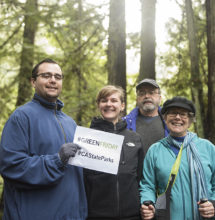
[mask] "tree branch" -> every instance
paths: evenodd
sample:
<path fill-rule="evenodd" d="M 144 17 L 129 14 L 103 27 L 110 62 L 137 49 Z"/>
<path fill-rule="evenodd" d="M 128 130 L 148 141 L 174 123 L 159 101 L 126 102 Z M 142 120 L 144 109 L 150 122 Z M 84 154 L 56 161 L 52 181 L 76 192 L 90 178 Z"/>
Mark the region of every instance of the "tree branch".
<path fill-rule="evenodd" d="M 20 24 L 12 33 L 0 46 L 0 50 L 1 49 L 15 36 L 19 31 L 22 25 L 22 23 L 20 23 Z"/>

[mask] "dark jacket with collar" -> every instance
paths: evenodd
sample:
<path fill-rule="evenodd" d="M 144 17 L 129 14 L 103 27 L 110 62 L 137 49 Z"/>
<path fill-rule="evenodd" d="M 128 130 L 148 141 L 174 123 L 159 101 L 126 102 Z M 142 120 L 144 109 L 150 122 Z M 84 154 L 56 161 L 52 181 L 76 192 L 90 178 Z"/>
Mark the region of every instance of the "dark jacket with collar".
<path fill-rule="evenodd" d="M 92 220 L 95 219 L 100 220 L 104 219 L 107 220 L 112 219 L 135 220 L 140 220 L 140 214 L 139 187 L 139 183 L 142 174 L 143 158 L 142 145 L 140 137 L 137 133 L 126 129 L 126 122 L 122 121 L 118 122 L 114 127 L 113 123 L 106 121 L 100 118 L 94 118 L 92 122 L 90 127 L 94 129 L 117 134 L 125 136 L 123 143 L 119 167 L 118 174 L 116 175 L 85 169 L 84 170 L 84 175 L 85 185 L 88 203 L 88 219 Z"/>

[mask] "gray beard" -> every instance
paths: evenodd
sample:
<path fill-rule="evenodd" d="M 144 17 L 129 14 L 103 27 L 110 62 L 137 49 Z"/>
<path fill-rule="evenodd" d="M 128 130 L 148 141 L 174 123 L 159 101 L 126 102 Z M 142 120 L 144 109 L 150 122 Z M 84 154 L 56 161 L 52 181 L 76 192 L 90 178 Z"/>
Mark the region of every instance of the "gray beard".
<path fill-rule="evenodd" d="M 145 112 L 153 112 L 156 108 L 157 107 L 153 104 L 147 105 L 149 104 L 145 105 L 147 104 L 142 104 L 140 108 Z"/>

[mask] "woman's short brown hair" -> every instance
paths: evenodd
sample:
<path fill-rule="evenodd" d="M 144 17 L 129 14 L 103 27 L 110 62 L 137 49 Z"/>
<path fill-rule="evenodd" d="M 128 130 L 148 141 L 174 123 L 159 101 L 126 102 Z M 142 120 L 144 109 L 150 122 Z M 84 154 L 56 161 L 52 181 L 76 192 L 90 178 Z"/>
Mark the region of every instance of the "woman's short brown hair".
<path fill-rule="evenodd" d="M 123 88 L 119 86 L 111 85 L 107 85 L 103 87 L 98 93 L 96 99 L 96 103 L 99 104 L 101 100 L 102 99 L 107 97 L 113 94 L 114 93 L 119 93 L 120 99 L 123 104 L 125 101 L 125 97 Z"/>

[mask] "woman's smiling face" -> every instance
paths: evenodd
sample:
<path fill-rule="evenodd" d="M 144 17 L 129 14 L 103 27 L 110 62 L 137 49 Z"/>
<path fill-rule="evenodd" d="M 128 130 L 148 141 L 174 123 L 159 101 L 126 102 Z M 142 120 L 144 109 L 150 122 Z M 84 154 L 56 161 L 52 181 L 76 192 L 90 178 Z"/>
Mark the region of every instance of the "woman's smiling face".
<path fill-rule="evenodd" d="M 168 110 L 164 117 L 166 124 L 170 132 L 170 135 L 173 136 L 178 137 L 182 137 L 186 135 L 187 131 L 190 126 L 192 122 L 189 115 L 189 111 L 183 108 L 175 107 L 173 107 L 169 109 Z"/>
<path fill-rule="evenodd" d="M 112 94 L 111 95 L 106 97 L 107 98 L 102 98 L 98 104 L 98 108 L 100 112 L 100 113 L 104 119 L 113 123 L 117 123 L 120 116 L 121 111 L 125 110 L 124 109 L 124 103 L 121 102 L 120 95 L 118 92 L 116 92 Z"/>

